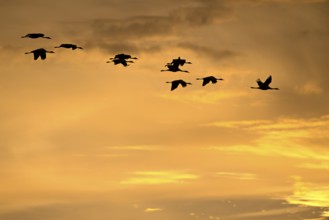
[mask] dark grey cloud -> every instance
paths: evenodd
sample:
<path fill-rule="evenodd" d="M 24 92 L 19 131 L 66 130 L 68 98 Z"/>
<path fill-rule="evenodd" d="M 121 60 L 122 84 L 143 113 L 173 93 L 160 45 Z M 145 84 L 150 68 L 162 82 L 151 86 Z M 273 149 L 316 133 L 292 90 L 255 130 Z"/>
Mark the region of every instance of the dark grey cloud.
<path fill-rule="evenodd" d="M 294 220 L 305 219 L 314 219 L 320 217 L 321 213 L 321 209 L 314 207 L 300 207 L 296 205 L 286 204 L 284 200 L 275 200 L 264 197 L 253 197 L 221 198 L 211 198 L 195 198 L 185 199 L 183 198 L 169 199 L 144 200 L 136 198 L 132 202 L 128 202 L 124 204 L 118 202 L 114 203 L 110 201 L 94 202 L 74 202 L 63 204 L 54 204 L 34 207 L 18 211 L 0 214 L 1 220 L 18 220 L 22 219 L 31 220 L 58 220 L 81 219 L 79 220 L 96 219 L 100 220 L 113 219 L 127 220 L 132 219 L 176 219 L 184 220 L 199 219 L 210 219 L 233 220 L 241 219 L 246 220 L 265 220 L 288 219 Z M 156 207 L 161 209 L 161 212 L 147 213 L 143 210 L 150 207 Z"/>
<path fill-rule="evenodd" d="M 232 220 L 236 219 L 251 220 L 265 220 L 288 219 L 296 220 L 298 219 L 315 218 L 321 215 L 321 208 L 305 207 L 299 207 L 296 205 L 287 204 L 284 200 L 278 199 L 274 199 L 263 197 L 253 197 L 217 198 L 196 198 L 188 200 L 182 199 L 163 201 L 156 204 L 157 206 L 162 207 L 166 210 L 170 210 L 180 216 L 175 219 L 188 219 L 185 215 L 189 215 L 190 219 L 211 219 Z"/>
<path fill-rule="evenodd" d="M 218 49 L 205 46 L 190 42 L 180 42 L 182 43 L 178 43 L 178 47 L 190 50 L 195 53 L 218 60 L 233 58 L 240 55 L 239 53 L 232 50 L 226 49 Z"/>
<path fill-rule="evenodd" d="M 181 34 L 188 29 L 200 27 L 216 23 L 225 20 L 231 16 L 232 9 L 221 1 L 195 1 L 187 3 L 185 6 L 179 6 L 163 15 L 153 15 L 143 14 L 136 16 L 131 16 L 119 19 L 108 18 L 106 19 L 95 19 L 87 23 L 91 33 L 91 37 L 87 40 L 89 45 L 108 50 L 112 52 L 122 45 L 129 50 L 153 50 L 155 47 L 145 47 L 143 46 L 153 39 L 157 39 L 158 44 L 164 44 L 163 42 L 169 37 L 174 36 L 180 38 L 184 37 Z"/>
<path fill-rule="evenodd" d="M 189 6 L 179 7 L 170 11 L 165 15 L 147 15 L 143 14 L 138 16 L 133 16 L 122 19 L 96 19 L 90 23 L 96 34 L 104 35 L 109 38 L 116 39 L 120 39 L 130 37 L 144 37 L 165 34 L 171 34 L 175 31 L 185 28 L 205 25 L 214 23 L 227 18 L 231 15 L 231 9 L 225 4 L 218 1 L 195 1 Z"/>

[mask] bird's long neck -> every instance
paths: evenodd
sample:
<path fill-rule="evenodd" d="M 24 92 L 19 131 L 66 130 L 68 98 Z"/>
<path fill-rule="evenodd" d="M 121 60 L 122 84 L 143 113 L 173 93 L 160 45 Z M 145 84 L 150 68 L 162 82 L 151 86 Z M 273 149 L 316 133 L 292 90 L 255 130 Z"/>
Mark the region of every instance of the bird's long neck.
<path fill-rule="evenodd" d="M 251 87 L 249 88 L 256 89 L 261 89 L 258 87 Z"/>

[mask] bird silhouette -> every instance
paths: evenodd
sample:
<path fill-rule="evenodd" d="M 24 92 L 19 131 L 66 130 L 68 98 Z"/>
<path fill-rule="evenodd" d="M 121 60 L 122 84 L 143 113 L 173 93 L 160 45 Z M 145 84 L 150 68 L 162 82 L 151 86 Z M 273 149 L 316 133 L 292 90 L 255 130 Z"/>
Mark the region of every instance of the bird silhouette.
<path fill-rule="evenodd" d="M 175 90 L 180 84 L 183 88 L 187 86 L 188 84 L 191 85 L 191 83 L 187 82 L 183 81 L 185 80 L 180 79 L 179 80 L 175 80 L 171 82 L 167 82 L 165 83 L 169 83 L 173 84 L 171 86 L 171 91 Z"/>
<path fill-rule="evenodd" d="M 116 59 L 139 59 L 136 57 L 132 57 L 131 55 L 122 53 L 123 54 L 119 54 L 115 55 L 115 57 L 114 58 L 110 58 L 111 60 Z"/>
<path fill-rule="evenodd" d="M 26 34 L 25 36 L 22 36 L 22 38 L 33 38 L 31 39 L 41 38 L 52 39 L 50 37 L 43 35 L 45 34 L 39 33 L 28 33 L 30 34 Z"/>
<path fill-rule="evenodd" d="M 178 67 L 180 66 L 176 64 L 172 64 L 170 63 L 166 65 L 168 68 L 167 70 L 161 70 L 161 72 L 165 71 L 178 72 L 178 71 L 183 72 L 189 73 L 190 72 L 186 70 L 182 70 Z"/>
<path fill-rule="evenodd" d="M 109 63 L 113 62 L 115 64 L 113 65 L 121 64 L 125 67 L 129 66 L 128 65 L 128 63 L 135 63 L 132 61 L 128 61 L 124 59 L 123 59 L 115 58 L 117 59 L 113 59 L 109 61 L 106 62 Z"/>
<path fill-rule="evenodd" d="M 62 44 L 58 46 L 55 46 L 55 48 L 65 48 L 74 50 L 77 49 L 84 49 L 81 47 L 76 46 L 78 45 L 72 44 L 68 44 L 64 43 L 66 44 Z"/>
<path fill-rule="evenodd" d="M 173 59 L 171 63 L 167 63 L 167 65 L 170 64 L 174 65 L 183 66 L 185 64 L 193 64 L 191 62 L 187 62 L 185 59 L 181 59 L 179 56 L 177 59 Z"/>
<path fill-rule="evenodd" d="M 221 78 L 216 78 L 213 76 L 209 76 L 207 77 L 201 78 L 197 78 L 197 80 L 203 80 L 202 86 L 204 86 L 208 84 L 210 82 L 214 83 L 213 84 L 217 83 L 218 80 L 224 80 Z"/>
<path fill-rule="evenodd" d="M 259 87 L 250 87 L 253 89 L 268 90 L 279 90 L 279 88 L 272 88 L 268 85 L 271 83 L 272 79 L 271 75 L 265 80 L 267 81 L 263 82 L 259 79 L 256 80 L 256 83 L 257 81 Z"/>
<path fill-rule="evenodd" d="M 28 52 L 24 53 L 27 54 L 33 53 L 34 57 L 34 60 L 37 60 L 40 56 L 42 60 L 46 59 L 46 53 L 55 53 L 52 51 L 48 51 L 43 48 L 41 48 Z"/>

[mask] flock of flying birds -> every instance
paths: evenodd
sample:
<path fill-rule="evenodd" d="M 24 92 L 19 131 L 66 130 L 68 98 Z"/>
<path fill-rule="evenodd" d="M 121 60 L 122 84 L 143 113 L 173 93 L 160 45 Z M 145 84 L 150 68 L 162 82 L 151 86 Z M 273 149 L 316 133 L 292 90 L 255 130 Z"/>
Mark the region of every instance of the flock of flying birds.
<path fill-rule="evenodd" d="M 168 63 L 164 66 L 168 68 L 160 71 L 180 72 L 184 72 L 188 73 L 189 71 L 185 70 L 181 70 L 179 67 L 185 64 L 193 64 L 179 57 L 177 59 L 173 59 L 171 63 Z M 118 54 L 108 60 L 107 63 L 112 63 L 113 61 L 114 65 L 121 64 L 125 67 L 127 67 L 129 63 L 135 63 L 130 59 L 138 59 L 137 57 L 133 57 L 127 54 Z M 258 87 L 249 87 L 253 89 L 268 90 L 279 90 L 279 88 L 273 88 L 269 86 L 272 80 L 271 75 L 263 82 L 259 79 L 256 80 Z M 34 57 L 34 60 L 36 60 L 40 57 L 42 60 L 46 59 L 46 53 L 54 53 L 54 51 L 48 51 L 43 48 L 40 48 L 26 53 L 24 54 L 29 54 L 33 53 Z M 171 83 L 171 91 L 175 90 L 180 84 L 183 88 L 192 83 L 180 79 L 165 83 Z M 213 76 L 209 76 L 201 78 L 197 78 L 197 80 L 203 80 L 202 86 L 205 86 L 210 83 L 214 84 L 218 82 L 216 81 L 223 80 L 222 78 L 217 78 Z M 51 39 L 51 38 L 41 33 L 29 33 L 21 38 L 30 38 L 34 39 L 39 38 Z M 63 48 L 75 50 L 76 49 L 84 49 L 74 44 L 64 43 L 66 44 L 60 44 L 59 46 L 55 46 L 55 48 Z"/>

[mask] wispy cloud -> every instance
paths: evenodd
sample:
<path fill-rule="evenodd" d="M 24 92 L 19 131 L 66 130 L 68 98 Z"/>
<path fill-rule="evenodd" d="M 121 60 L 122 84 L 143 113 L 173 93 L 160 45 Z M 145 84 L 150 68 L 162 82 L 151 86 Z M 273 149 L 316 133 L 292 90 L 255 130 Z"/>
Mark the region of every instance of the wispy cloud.
<path fill-rule="evenodd" d="M 163 150 L 163 148 L 155 145 L 132 145 L 130 146 L 112 146 L 106 147 L 106 149 L 120 151 L 152 151 Z"/>
<path fill-rule="evenodd" d="M 223 127 L 235 128 L 239 128 L 256 131 L 262 132 L 263 131 L 272 131 L 293 130 L 291 129 L 299 130 L 314 129 L 312 128 L 323 129 L 329 128 L 329 115 L 325 115 L 320 117 L 307 119 L 297 118 L 280 118 L 276 120 L 251 120 L 231 121 L 227 121 L 213 122 L 206 125 L 212 126 Z"/>
<path fill-rule="evenodd" d="M 158 212 L 164 210 L 161 208 L 147 208 L 143 211 L 146 212 Z"/>
<path fill-rule="evenodd" d="M 199 177 L 200 176 L 194 174 L 177 171 L 138 171 L 140 172 L 135 172 L 133 173 L 133 177 L 131 177 L 125 180 L 121 181 L 121 184 L 136 185 L 144 185 L 142 184 L 151 185 L 161 184 L 180 183 L 185 183 L 186 181 L 198 179 Z"/>
<path fill-rule="evenodd" d="M 166 93 L 167 94 L 162 94 L 160 97 L 171 100 L 182 102 L 191 103 L 215 104 L 217 104 L 220 100 L 236 98 L 244 97 L 248 95 L 248 93 L 239 91 L 210 91 L 200 90 L 196 90 L 194 91 L 190 91 L 187 95 L 187 93 L 176 94 L 174 95 Z"/>
<path fill-rule="evenodd" d="M 241 180 L 253 180 L 257 179 L 257 175 L 252 173 L 245 173 L 229 172 L 217 172 L 216 174 L 221 177 L 230 178 Z"/>
<path fill-rule="evenodd" d="M 228 216 L 229 219 L 242 219 L 247 218 L 247 219 L 252 218 L 256 218 L 265 217 L 261 219 L 263 219 L 271 217 L 277 216 L 277 217 L 286 215 L 289 213 L 296 213 L 306 211 L 310 211 L 310 208 L 304 207 L 291 207 L 289 208 L 285 207 L 283 208 L 268 210 L 263 210 L 255 212 L 249 212 Z"/>
<path fill-rule="evenodd" d="M 327 170 L 329 170 L 329 161 L 325 162 L 327 161 L 322 161 L 324 162 L 312 163 L 303 163 L 298 165 L 298 167 L 309 169 Z"/>
<path fill-rule="evenodd" d="M 297 144 L 292 141 L 287 140 L 283 140 L 279 141 L 279 137 L 276 143 L 272 143 L 273 139 L 264 136 L 264 138 L 257 140 L 255 144 L 251 146 L 252 145 L 244 145 L 222 146 L 212 146 L 207 149 L 211 150 L 215 150 L 234 153 L 247 153 L 264 156 L 280 156 L 292 158 L 303 159 L 307 159 L 322 160 L 329 161 L 329 152 L 326 150 L 319 151 L 299 144 Z"/>
<path fill-rule="evenodd" d="M 324 147 L 326 142 L 325 140 L 329 137 L 329 118 L 327 115 L 318 118 L 304 119 L 286 118 L 275 120 L 260 120 L 234 121 L 214 122 L 207 125 L 212 126 L 234 129 L 241 129 L 256 132 L 261 135 L 258 139 L 254 140 L 252 145 L 239 144 L 230 146 L 213 146 L 209 148 L 228 152 L 243 153 L 241 152 L 267 156 L 279 156 L 303 159 L 312 159 L 320 161 L 323 161 L 322 168 L 327 167 L 327 162 L 329 162 L 329 151 Z M 308 164 L 301 165 L 308 168 L 312 168 L 312 165 L 308 163 Z M 315 142 L 317 140 L 316 144 L 309 145 L 304 143 Z M 320 169 L 320 164 L 316 167 Z"/>
<path fill-rule="evenodd" d="M 266 124 L 270 124 L 272 122 L 269 120 L 243 120 L 239 121 L 222 121 L 209 123 L 204 126 L 211 126 L 227 128 L 248 128 L 257 126 Z"/>

